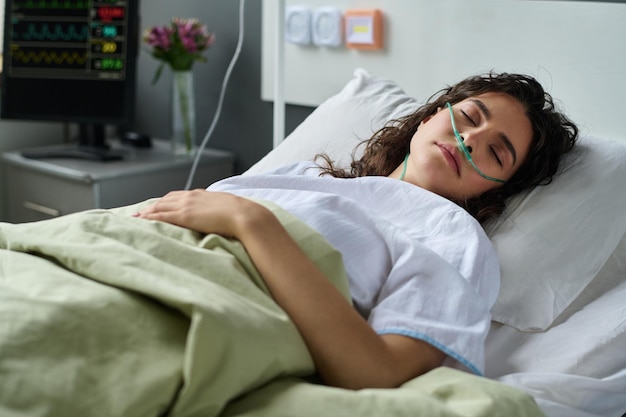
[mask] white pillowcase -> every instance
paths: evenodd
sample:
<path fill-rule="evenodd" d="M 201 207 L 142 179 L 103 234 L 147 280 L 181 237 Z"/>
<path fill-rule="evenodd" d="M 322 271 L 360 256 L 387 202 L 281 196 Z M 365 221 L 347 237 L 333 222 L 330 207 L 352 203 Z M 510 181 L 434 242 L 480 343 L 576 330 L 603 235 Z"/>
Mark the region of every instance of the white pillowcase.
<path fill-rule="evenodd" d="M 568 417 L 581 416 L 622 416 L 626 410 L 626 356 L 624 352 L 626 344 L 626 303 L 626 235 L 595 278 L 547 330 L 542 332 L 524 332 L 493 322 L 486 344 L 487 367 L 485 375 L 525 390 L 533 395 L 546 415 Z"/>
<path fill-rule="evenodd" d="M 492 312 L 495 320 L 522 330 L 545 330 L 581 292 L 597 273 L 615 249 L 626 230 L 626 217 L 623 213 L 626 202 L 626 194 L 623 190 L 623 181 L 626 177 L 626 143 L 582 137 L 578 149 L 566 159 L 564 174 L 557 177 L 549 186 L 538 187 L 531 192 L 516 198 L 498 222 L 488 230 L 501 260 L 502 282 L 500 293 Z M 416 109 L 420 103 L 409 96 L 393 81 L 373 76 L 358 68 L 343 90 L 320 105 L 282 143 L 246 172 L 250 174 L 266 171 L 285 164 L 301 160 L 310 160 L 318 153 L 326 153 L 343 165 L 349 163 L 352 151 L 359 141 L 368 138 L 388 121 L 407 114 Z"/>
<path fill-rule="evenodd" d="M 277 147 L 246 171 L 246 174 L 263 172 L 288 163 L 305 160 L 311 160 L 317 153 L 324 153 L 329 155 L 340 164 L 349 165 L 352 152 L 359 142 L 368 138 L 388 121 L 410 113 L 418 107 L 419 103 L 408 95 L 392 81 L 373 77 L 362 69 L 355 69 L 354 76 L 340 92 L 320 105 Z"/>
<path fill-rule="evenodd" d="M 515 199 L 490 233 L 500 259 L 503 284 L 496 303 L 492 310 L 493 320 L 516 327 L 521 330 L 545 330 L 562 313 L 593 279 L 616 248 L 626 231 L 626 193 L 623 188 L 626 177 L 626 143 L 589 137 L 581 137 L 574 151 L 565 158 L 562 173 L 548 186 L 537 187 L 529 193 Z"/>

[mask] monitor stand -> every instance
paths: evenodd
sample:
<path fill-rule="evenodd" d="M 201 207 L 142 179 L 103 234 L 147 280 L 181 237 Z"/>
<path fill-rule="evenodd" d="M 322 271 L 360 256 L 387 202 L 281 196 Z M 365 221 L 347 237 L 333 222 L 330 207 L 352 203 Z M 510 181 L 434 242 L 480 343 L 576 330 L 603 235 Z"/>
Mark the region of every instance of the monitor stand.
<path fill-rule="evenodd" d="M 120 160 L 124 158 L 124 152 L 113 150 L 106 142 L 104 125 L 98 124 L 90 124 L 82 123 L 79 127 L 79 139 L 77 144 L 45 149 L 40 149 L 26 150 L 21 152 L 22 156 L 33 159 L 60 158 L 82 159 L 87 160 L 100 161 L 104 162 L 109 161 Z"/>

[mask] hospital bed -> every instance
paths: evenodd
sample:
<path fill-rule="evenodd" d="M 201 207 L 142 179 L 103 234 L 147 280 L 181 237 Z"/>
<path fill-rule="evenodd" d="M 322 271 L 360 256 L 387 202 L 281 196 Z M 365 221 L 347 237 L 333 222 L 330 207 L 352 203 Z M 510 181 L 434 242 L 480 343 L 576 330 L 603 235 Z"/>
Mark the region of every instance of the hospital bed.
<path fill-rule="evenodd" d="M 626 411 L 626 228 L 624 181 L 626 177 L 626 139 L 617 103 L 625 96 L 623 42 L 603 50 L 586 50 L 596 61 L 564 64 L 549 57 L 552 43 L 536 51 L 548 66 L 508 61 L 483 64 L 490 54 L 480 56 L 480 65 L 449 42 L 450 28 L 462 24 L 465 42 L 477 42 L 484 30 L 465 26 L 477 7 L 483 23 L 509 17 L 508 26 L 522 25 L 530 4 L 560 11 L 569 27 L 575 17 L 599 18 L 585 31 L 594 43 L 624 38 L 620 24 L 625 12 L 623 4 L 603 4 L 599 16 L 590 13 L 590 2 L 459 1 L 430 2 L 366 2 L 370 6 L 386 5 L 389 41 L 401 35 L 393 30 L 407 26 L 398 17 L 426 11 L 452 17 L 441 21 L 443 35 L 435 43 L 438 54 L 460 56 L 460 60 L 426 70 L 407 64 L 411 71 L 395 72 L 393 43 L 377 55 L 287 46 L 287 67 L 312 59 L 335 59 L 342 53 L 348 57 L 314 89 L 319 98 L 285 80 L 287 101 L 316 107 L 309 117 L 244 175 L 252 175 L 323 152 L 346 164 L 355 145 L 387 121 L 409 112 L 443 84 L 483 69 L 509 69 L 555 79 L 549 90 L 566 105 L 565 111 L 585 127 L 577 150 L 568 156 L 555 182 L 514 198 L 501 218 L 487 227 L 501 261 L 502 287 L 492 313 L 494 319 L 486 343 L 487 365 L 484 378 L 448 368 L 439 368 L 394 389 L 352 391 L 327 387 L 311 376 L 312 366 L 302 342 L 284 314 L 273 305 L 241 248 L 228 240 L 134 219 L 131 214 L 148 202 L 110 210 L 87 211 L 44 222 L 0 227 L 0 376 L 0 415 L 40 416 L 71 415 L 284 417 L 351 416 L 478 416 L 621 417 Z M 329 247 L 278 208 L 271 207 L 323 267 L 332 271 L 337 260 Z M 224 263 L 241 265 L 229 279 L 209 276 Z M 580 47 L 581 38 L 562 44 L 564 51 Z M 609 70 L 597 69 L 598 56 L 607 63 Z M 209 251 L 219 251 L 218 260 L 210 260 Z M 410 55 L 404 42 L 400 56 Z M 417 48 L 419 56 L 434 52 Z M 417 87 L 408 73 L 424 84 Z M 342 8 L 356 3 L 338 1 Z M 603 70 L 603 77 L 589 76 Z"/>
<path fill-rule="evenodd" d="M 552 183 L 515 198 L 497 223 L 489 225 L 488 230 L 501 261 L 502 284 L 496 304 L 492 310 L 493 321 L 486 345 L 487 363 L 486 376 L 530 393 L 549 417 L 623 416 L 626 410 L 626 306 L 623 301 L 626 295 L 626 196 L 623 183 L 626 178 L 626 142 L 584 135 L 579 140 L 578 149 L 567 157 L 561 172 Z M 363 69 L 356 69 L 353 77 L 340 92 L 323 103 L 276 148 L 249 170 L 246 175 L 261 172 L 283 164 L 308 158 L 319 153 L 326 153 L 340 163 L 347 164 L 359 138 L 366 137 L 388 120 L 408 113 L 420 103 L 408 94 L 394 81 L 372 75 Z"/>
<path fill-rule="evenodd" d="M 287 42 L 280 48 L 270 34 L 278 14 L 275 2 L 264 2 L 263 98 L 274 100 L 280 92 L 288 103 L 318 106 L 314 113 L 281 144 L 247 173 L 254 173 L 323 152 L 346 164 L 358 138 L 366 138 L 387 120 L 405 114 L 440 88 L 468 75 L 495 70 L 532 74 L 543 83 L 559 105 L 582 128 L 578 149 L 566 159 L 561 175 L 552 184 L 513 199 L 501 220 L 487 227 L 500 257 L 503 283 L 493 313 L 493 325 L 487 341 L 487 376 L 531 393 L 547 415 L 556 417 L 619 416 L 626 414 L 626 311 L 619 300 L 626 296 L 626 225 L 624 181 L 626 177 L 626 140 L 617 111 L 626 95 L 626 43 L 618 40 L 626 38 L 626 28 L 619 22 L 626 17 L 626 4 L 613 2 L 449 0 L 442 2 L 414 1 L 359 1 L 343 0 L 332 3 L 342 11 L 379 8 L 384 15 L 384 50 L 335 49 L 313 44 L 304 46 Z M 319 11 L 318 2 L 286 1 L 286 6 L 309 7 L 312 12 Z"/>

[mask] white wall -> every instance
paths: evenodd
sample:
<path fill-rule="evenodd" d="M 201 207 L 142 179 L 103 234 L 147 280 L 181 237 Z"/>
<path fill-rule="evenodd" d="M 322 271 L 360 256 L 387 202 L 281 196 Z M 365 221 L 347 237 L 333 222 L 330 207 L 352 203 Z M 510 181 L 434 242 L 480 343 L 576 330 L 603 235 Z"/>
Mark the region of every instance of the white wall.
<path fill-rule="evenodd" d="M 439 1 L 425 0 L 339 0 L 323 3 L 318 0 L 286 0 L 287 5 L 308 5 L 311 9 L 331 3 L 343 10 L 350 8 L 380 8 L 384 14 L 385 49 L 371 52 L 346 49 L 285 44 L 285 96 L 288 103 L 316 105 L 336 92 L 346 83 L 355 67 L 362 66 L 373 74 L 394 79 L 410 94 L 423 101 L 437 90 L 471 74 L 490 70 L 526 73 L 535 76 L 562 105 L 563 109 L 581 126 L 584 133 L 625 140 L 620 113 L 626 90 L 626 4 L 582 1 L 452 0 Z M 263 72 L 262 97 L 267 100 L 272 100 L 274 52 L 272 32 L 276 15 L 274 0 L 264 0 Z"/>

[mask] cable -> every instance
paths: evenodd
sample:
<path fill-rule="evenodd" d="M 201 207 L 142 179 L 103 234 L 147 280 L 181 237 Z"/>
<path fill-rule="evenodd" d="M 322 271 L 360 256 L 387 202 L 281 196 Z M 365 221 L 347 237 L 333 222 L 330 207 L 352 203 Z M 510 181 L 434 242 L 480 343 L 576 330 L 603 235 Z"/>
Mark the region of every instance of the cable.
<path fill-rule="evenodd" d="M 239 27 L 238 40 L 235 51 L 226 72 L 223 80 L 216 110 L 211 124 L 204 137 L 202 142 L 197 151 L 185 186 L 185 190 L 189 190 L 197 169 L 198 164 L 202 155 L 202 152 L 209 140 L 218 121 L 221 111 L 226 89 L 231 73 L 240 53 L 242 47 L 244 31 L 244 6 L 245 0 L 240 0 L 239 11 Z"/>

